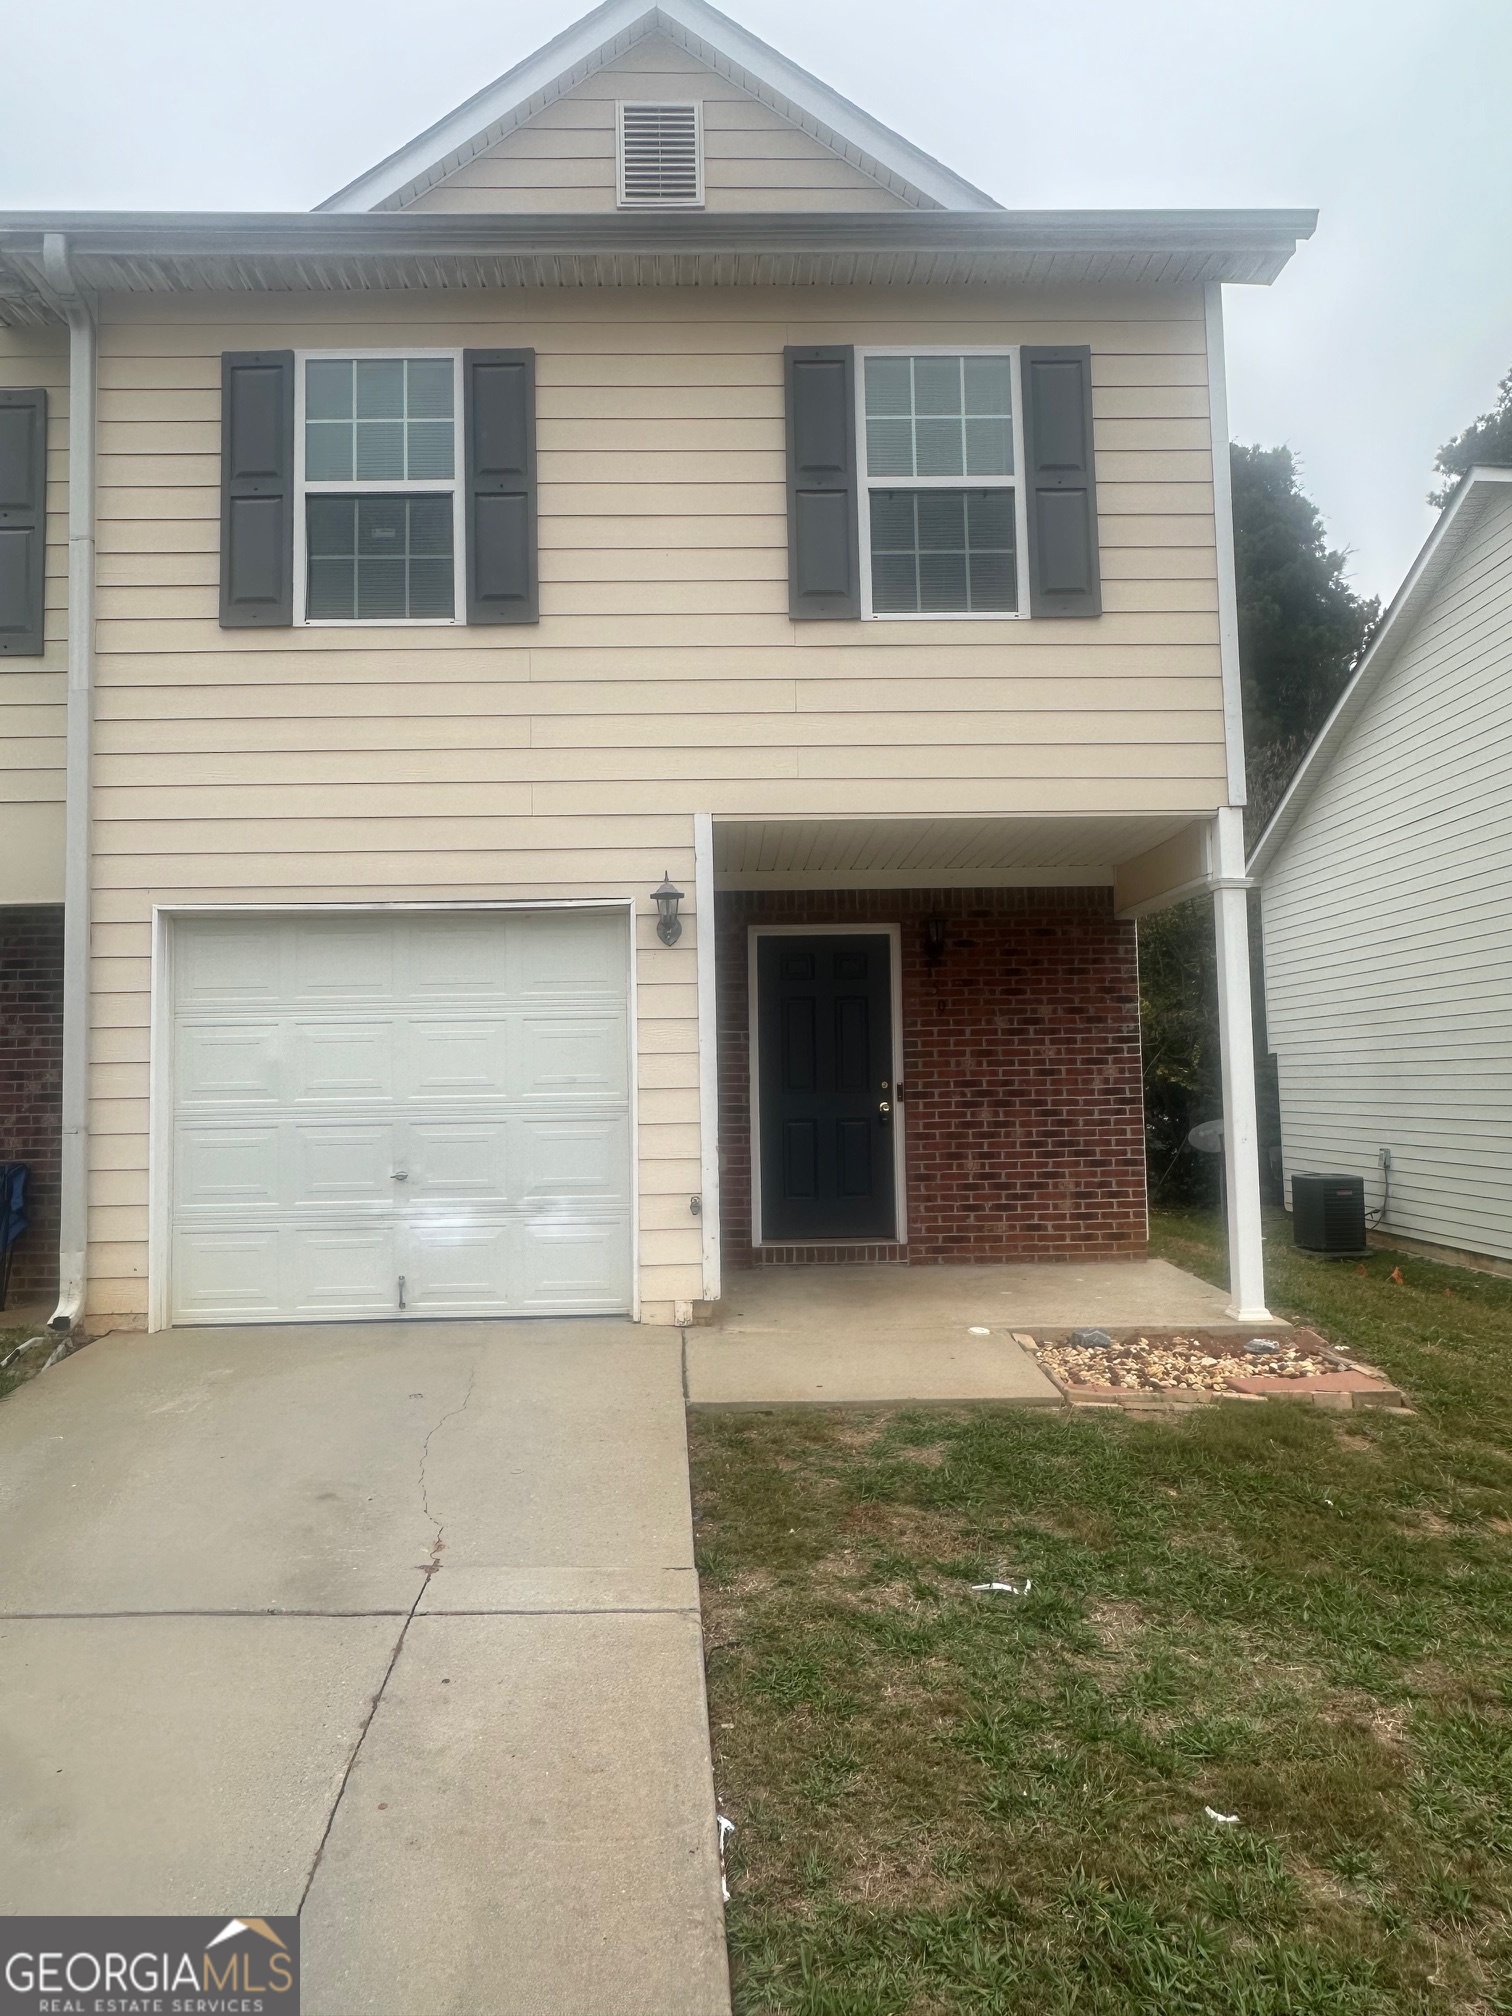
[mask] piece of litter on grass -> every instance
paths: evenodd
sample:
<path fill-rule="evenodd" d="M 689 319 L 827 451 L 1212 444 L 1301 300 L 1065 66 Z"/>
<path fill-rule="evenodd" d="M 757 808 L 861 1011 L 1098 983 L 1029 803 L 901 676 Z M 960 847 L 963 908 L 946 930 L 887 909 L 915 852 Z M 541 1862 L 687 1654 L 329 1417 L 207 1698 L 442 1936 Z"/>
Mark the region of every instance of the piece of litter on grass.
<path fill-rule="evenodd" d="M 731 1896 L 726 1875 L 725 1854 L 726 1839 L 736 1831 L 734 1823 L 722 1814 L 717 1816 L 718 1826 L 718 1845 L 721 1880 L 722 1901 L 729 1902 Z"/>
<path fill-rule="evenodd" d="M 970 1586 L 973 1593 L 1007 1593 L 1015 1595 L 1027 1595 L 1032 1588 L 1032 1579 L 1026 1577 L 1022 1582 L 1012 1581 L 992 1581 Z"/>
<path fill-rule="evenodd" d="M 969 1334 L 976 1336 L 986 1336 L 990 1335 L 990 1328 L 983 1326 L 969 1326 Z"/>
<path fill-rule="evenodd" d="M 1240 1817 L 1236 1814 L 1228 1814 L 1220 1813 L 1210 1806 L 1205 1806 L 1204 1811 L 1209 1818 L 1218 1823 L 1226 1825 L 1237 1824 Z"/>

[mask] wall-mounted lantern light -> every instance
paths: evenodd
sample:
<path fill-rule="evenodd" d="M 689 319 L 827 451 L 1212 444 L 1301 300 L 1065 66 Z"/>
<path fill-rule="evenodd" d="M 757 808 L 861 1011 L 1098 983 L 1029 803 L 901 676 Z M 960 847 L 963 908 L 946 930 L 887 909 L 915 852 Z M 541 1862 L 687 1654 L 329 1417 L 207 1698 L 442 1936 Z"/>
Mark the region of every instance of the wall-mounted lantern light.
<path fill-rule="evenodd" d="M 947 919 L 941 914 L 935 913 L 925 918 L 923 926 L 923 948 L 925 964 L 930 969 L 937 969 L 943 961 L 946 948 Z"/>
<path fill-rule="evenodd" d="M 678 908 L 684 893 L 671 883 L 669 876 L 665 875 L 662 884 L 652 892 L 658 913 L 657 934 L 662 943 L 670 947 L 678 941 L 682 934 L 682 925 L 678 915 Z"/>

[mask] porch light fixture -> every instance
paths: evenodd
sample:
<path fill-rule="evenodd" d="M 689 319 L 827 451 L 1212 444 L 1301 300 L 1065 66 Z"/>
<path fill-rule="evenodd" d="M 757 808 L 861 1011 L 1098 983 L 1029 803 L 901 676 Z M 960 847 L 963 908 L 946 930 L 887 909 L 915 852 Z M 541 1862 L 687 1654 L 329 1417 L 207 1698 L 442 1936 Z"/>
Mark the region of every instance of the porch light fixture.
<path fill-rule="evenodd" d="M 658 910 L 657 934 L 662 943 L 670 947 L 678 941 L 682 934 L 682 925 L 678 915 L 678 908 L 684 893 L 671 883 L 669 876 L 664 874 L 663 883 L 651 893 Z"/>
<path fill-rule="evenodd" d="M 946 948 L 947 919 L 941 913 L 933 913 L 924 920 L 923 931 L 923 947 L 925 963 L 928 968 L 937 969 L 943 961 Z"/>

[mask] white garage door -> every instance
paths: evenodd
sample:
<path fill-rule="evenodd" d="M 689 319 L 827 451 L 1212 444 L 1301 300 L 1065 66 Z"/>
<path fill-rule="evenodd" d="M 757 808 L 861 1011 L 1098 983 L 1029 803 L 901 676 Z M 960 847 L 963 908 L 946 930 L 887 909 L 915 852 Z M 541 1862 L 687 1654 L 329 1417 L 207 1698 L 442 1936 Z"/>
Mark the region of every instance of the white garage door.
<path fill-rule="evenodd" d="M 631 1298 L 627 920 L 622 912 L 582 911 L 183 919 L 175 926 L 170 1320 L 185 1323 L 628 1311 Z"/>

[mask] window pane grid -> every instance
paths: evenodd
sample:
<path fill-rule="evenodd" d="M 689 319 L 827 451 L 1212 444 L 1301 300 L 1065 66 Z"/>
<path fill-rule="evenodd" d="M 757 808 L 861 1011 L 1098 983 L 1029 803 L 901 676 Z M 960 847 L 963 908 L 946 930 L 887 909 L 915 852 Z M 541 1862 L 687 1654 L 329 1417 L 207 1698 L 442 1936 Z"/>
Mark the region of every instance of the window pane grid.
<path fill-rule="evenodd" d="M 457 361 L 455 356 L 313 356 L 302 359 L 302 507 L 305 551 L 303 620 L 314 622 L 452 622 L 457 620 L 456 542 L 457 474 Z"/>
<path fill-rule="evenodd" d="M 1011 478 L 1013 470 L 1011 367 L 1008 355 L 962 356 L 872 356 L 864 359 L 866 452 L 869 478 Z"/>
<path fill-rule="evenodd" d="M 455 367 L 451 358 L 308 359 L 305 369 L 305 479 L 308 484 L 453 480 L 455 473 Z"/>
<path fill-rule="evenodd" d="M 983 490 L 873 490 L 870 495 L 872 606 L 875 614 L 1017 613 L 1017 595 L 1014 496 L 1010 488 Z"/>
<path fill-rule="evenodd" d="M 862 423 L 870 533 L 871 615 L 1018 614 L 1015 460 L 1011 353 L 973 354 L 875 354 L 863 357 Z"/>
<path fill-rule="evenodd" d="M 306 501 L 307 555 L 306 617 L 314 621 L 449 619 L 454 615 L 453 499 L 449 492 L 437 495 L 404 494 L 395 496 L 310 495 Z"/>

